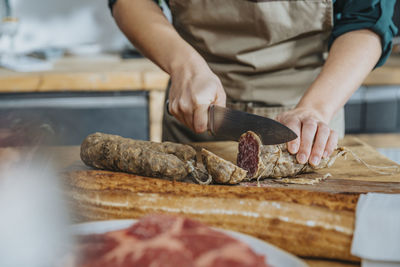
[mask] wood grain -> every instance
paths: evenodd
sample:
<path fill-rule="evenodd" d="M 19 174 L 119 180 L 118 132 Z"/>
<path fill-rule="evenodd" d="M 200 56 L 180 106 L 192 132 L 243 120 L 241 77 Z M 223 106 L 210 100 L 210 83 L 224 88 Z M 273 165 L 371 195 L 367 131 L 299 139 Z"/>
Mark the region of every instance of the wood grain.
<path fill-rule="evenodd" d="M 268 179 L 261 182 L 261 186 L 283 188 L 281 187 L 337 193 L 344 193 L 348 192 L 363 193 L 372 191 L 377 192 L 400 193 L 400 172 L 398 171 L 387 175 L 375 172 L 365 166 L 355 159 L 353 155 L 349 153 L 346 157 L 342 157 L 336 160 L 335 164 L 331 168 L 319 170 L 314 173 L 308 173 L 300 175 L 301 178 L 310 178 L 321 177 L 328 173 L 331 174 L 331 177 L 317 184 L 313 185 L 280 184 Z M 348 136 L 340 141 L 340 146 L 345 146 L 356 155 L 367 163 L 376 166 L 399 166 L 399 165 L 382 155 L 366 143 L 355 137 Z M 236 163 L 237 147 L 237 142 L 214 142 L 209 143 L 199 143 L 194 145 L 203 147 L 232 162 Z"/>
<path fill-rule="evenodd" d="M 334 194 L 291 189 L 231 186 L 201 185 L 167 181 L 153 178 L 147 178 L 129 174 L 97 170 L 89 171 L 76 171 L 65 174 L 66 187 L 67 195 L 76 219 L 80 221 L 91 220 L 101 220 L 129 218 L 137 218 L 148 214 L 161 212 L 182 215 L 202 221 L 210 225 L 241 232 L 257 237 L 298 255 L 309 257 L 318 257 L 357 261 L 358 259 L 350 254 L 350 249 L 354 225 L 355 206 L 358 198 L 356 194 Z"/>
<path fill-rule="evenodd" d="M 359 139 L 365 143 L 373 147 L 374 148 L 400 148 L 400 134 L 396 133 L 388 133 L 384 134 L 358 134 L 353 136 Z"/>
<path fill-rule="evenodd" d="M 337 193 L 354 193 L 377 192 L 400 193 L 400 173 L 395 173 L 390 175 L 386 175 L 373 172 L 360 163 L 349 154 L 346 158 L 339 158 L 331 168 L 313 173 L 309 174 L 302 174 L 301 177 L 309 178 L 320 177 L 327 173 L 331 173 L 331 177 L 317 184 L 311 185 L 289 184 L 280 184 L 273 181 L 275 180 L 266 180 L 261 185 L 273 188 L 289 188 L 313 191 Z M 381 154 L 370 146 L 354 136 L 346 136 L 339 144 L 347 147 L 365 161 L 370 164 L 381 166 L 400 166 L 395 163 Z M 59 154 L 57 162 L 60 167 L 75 170 L 87 170 L 88 168 L 80 161 L 79 154 L 79 147 L 61 147 L 51 148 L 55 157 Z M 200 143 L 192 144 L 196 147 L 203 147 L 224 158 L 232 162 L 236 163 L 237 146 L 237 142 L 212 142 L 208 143 Z"/>
<path fill-rule="evenodd" d="M 123 60 L 114 55 L 103 55 L 95 57 L 66 57 L 61 59 L 55 63 L 53 70 L 49 71 L 28 73 L 19 73 L 0 68 L 0 92 L 46 92 L 69 91 L 110 91 L 133 90 L 165 90 L 169 78 L 167 74 L 161 70 L 147 59 L 139 59 Z"/>
<path fill-rule="evenodd" d="M 362 85 L 370 86 L 393 85 L 400 85 L 400 54 L 392 54 L 388 59 L 384 66 L 377 68 L 370 73 L 364 81 Z"/>
<path fill-rule="evenodd" d="M 27 73 L 18 73 L 6 69 L 0 68 L 0 92 L 28 92 L 61 91 L 70 90 L 75 91 L 79 90 L 89 91 L 93 90 L 98 91 L 141 90 L 165 90 L 170 77 L 148 59 L 136 59 L 122 60 L 116 55 L 108 55 L 104 54 L 93 57 L 65 57 L 55 62 L 54 69 L 50 71 Z M 384 66 L 373 71 L 366 79 L 363 84 L 366 85 L 400 85 L 400 57 L 391 56 L 388 61 Z"/>
<path fill-rule="evenodd" d="M 373 173 L 350 156 L 346 159 L 340 159 L 328 170 L 333 176 L 316 185 L 282 185 L 270 180 L 257 187 L 210 185 L 206 186 L 187 183 L 166 181 L 161 179 L 142 177 L 130 174 L 90 169 L 79 162 L 79 147 L 63 148 L 52 148 L 54 154 L 60 153 L 64 155 L 58 159 L 64 163 L 66 190 L 70 204 L 74 211 L 74 218 L 78 221 L 115 219 L 116 218 L 137 218 L 149 213 L 163 212 L 183 215 L 194 218 L 215 226 L 238 231 L 258 237 L 297 255 L 311 257 L 358 261 L 350 253 L 350 249 L 354 225 L 356 204 L 360 193 L 373 192 L 400 193 L 400 174 L 386 175 Z M 340 143 L 353 151 L 370 164 L 381 165 L 395 164 L 358 138 L 348 136 Z M 235 161 L 237 142 L 212 142 L 210 143 L 197 143 L 193 145 L 207 148 L 231 161 Z M 339 262 L 328 262 L 321 260 L 308 260 L 311 266 L 358 266 Z M 320 175 L 324 172 L 304 175 Z"/>
<path fill-rule="evenodd" d="M 162 139 L 162 121 L 164 109 L 164 105 L 165 93 L 164 91 L 159 91 L 153 90 L 149 92 L 149 102 L 150 130 L 150 139 L 151 141 L 160 142 Z"/>

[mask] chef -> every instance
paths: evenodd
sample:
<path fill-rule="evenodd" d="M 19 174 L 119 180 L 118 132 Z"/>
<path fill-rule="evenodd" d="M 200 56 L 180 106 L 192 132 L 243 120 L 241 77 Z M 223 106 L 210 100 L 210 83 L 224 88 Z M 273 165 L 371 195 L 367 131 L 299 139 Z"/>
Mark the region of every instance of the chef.
<path fill-rule="evenodd" d="M 344 135 L 344 119 L 343 106 L 353 93 L 359 87 L 370 71 L 384 63 L 391 51 L 391 40 L 397 31 L 392 20 L 395 0 L 210 0 L 171 0 L 167 2 L 173 18 L 173 26 L 169 23 L 159 6 L 153 0 L 109 0 L 113 15 L 120 28 L 134 45 L 145 55 L 170 75 L 171 79 L 166 96 L 169 100 L 169 110 L 173 117 L 164 112 L 163 139 L 176 142 L 209 141 L 212 137 L 207 134 L 207 110 L 212 103 L 276 119 L 290 128 L 298 135 L 297 139 L 288 143 L 289 152 L 295 154 L 299 163 L 318 164 L 322 158 L 329 156 L 337 145 L 338 138 Z"/>

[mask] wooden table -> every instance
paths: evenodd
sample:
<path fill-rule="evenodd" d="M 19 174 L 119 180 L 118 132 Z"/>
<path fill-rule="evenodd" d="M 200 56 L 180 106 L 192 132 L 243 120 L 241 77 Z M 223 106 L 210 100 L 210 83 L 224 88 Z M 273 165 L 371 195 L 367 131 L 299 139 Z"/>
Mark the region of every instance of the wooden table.
<path fill-rule="evenodd" d="M 58 147 L 46 148 L 46 153 L 50 153 L 51 159 L 55 161 L 55 165 L 53 165 L 59 169 L 64 170 L 68 167 L 82 168 L 84 164 L 80 161 L 79 152 L 79 146 L 72 146 L 70 147 Z M 357 135 L 356 137 L 371 145 L 375 147 L 400 147 L 400 134 L 382 134 L 380 135 Z M 326 267 L 330 266 L 337 267 L 344 267 L 359 266 L 361 264 L 336 261 L 332 261 L 311 259 L 304 259 L 311 267 Z M 0 159 L 6 159 L 12 161 L 13 155 L 17 160 L 18 156 L 13 154 L 13 150 L 8 148 L 0 149 Z M 347 136 L 344 142 L 347 144 L 351 144 L 354 136 Z M 381 158 L 383 157 L 377 155 L 380 160 L 385 160 Z M 223 153 L 223 149 L 217 149 L 222 153 Z M 375 158 L 371 156 L 368 160 Z M 381 165 L 381 162 L 376 163 Z M 376 151 L 372 153 L 376 153 Z"/>
<path fill-rule="evenodd" d="M 400 134 L 385 134 L 381 135 L 357 135 L 358 139 L 354 139 L 354 136 L 347 136 L 341 143 L 347 145 L 358 153 L 361 151 L 356 149 L 358 145 L 352 144 L 357 140 L 361 139 L 371 144 L 376 147 L 385 147 L 387 140 L 390 140 L 391 147 L 400 147 Z M 52 152 L 56 157 L 60 168 L 71 167 L 78 169 L 85 168 L 79 158 L 79 147 L 60 147 L 52 148 Z M 309 259 L 304 260 L 312 267 L 321 267 L 330 266 L 341 267 L 360 266 L 359 264 L 353 263 L 333 261 Z M 370 153 L 359 154 L 361 157 L 370 163 L 380 165 L 391 162 L 378 154 L 376 151 L 367 149 Z M 388 176 L 374 177 L 381 182 L 389 183 L 392 182 L 400 182 L 398 174 L 392 177 Z M 340 165 L 337 169 L 339 171 L 332 170 L 333 177 L 333 182 L 338 181 L 336 178 L 340 178 L 340 170 L 344 168 L 341 167 L 346 162 L 340 161 L 336 163 Z M 221 154 L 228 153 L 228 146 L 223 145 L 216 150 Z M 373 176 L 368 177 L 368 170 L 362 170 L 363 176 L 366 182 L 372 179 L 374 179 Z M 350 179 L 356 183 L 358 178 L 353 176 L 343 179 Z M 362 166 L 353 164 L 355 168 L 363 169 Z M 400 190 L 400 186 L 396 186 L 398 190 Z M 298 188 L 298 186 L 293 186 L 293 188 Z M 324 191 L 323 187 L 319 187 Z M 367 185 L 365 184 L 361 186 Z"/>
<path fill-rule="evenodd" d="M 381 67 L 376 69 L 368 75 L 363 84 L 364 85 L 369 86 L 396 85 L 400 85 L 400 54 L 395 54 L 397 55 L 392 55 L 387 61 L 384 66 Z"/>
<path fill-rule="evenodd" d="M 149 95 L 149 111 L 150 139 L 154 141 L 161 141 L 161 132 L 163 105 L 165 89 L 169 79 L 168 75 L 147 59 L 139 59 L 123 60 L 119 57 L 115 55 L 101 55 L 94 57 L 66 57 L 59 60 L 54 63 L 54 69 L 50 71 L 27 73 L 19 73 L 2 68 L 0 68 L 0 93 L 45 92 L 83 92 L 131 91 L 140 90 L 148 91 Z"/>
<path fill-rule="evenodd" d="M 138 59 L 122 60 L 116 55 L 101 55 L 94 57 L 65 57 L 55 62 L 54 69 L 50 71 L 29 73 L 18 73 L 8 70 L 0 68 L 0 93 L 33 92 L 87 91 L 121 91 L 144 90 L 149 92 L 150 139 L 154 141 L 161 141 L 161 128 L 164 94 L 169 79 L 168 75 L 147 59 Z M 365 80 L 364 85 L 400 85 L 400 56 L 392 56 L 384 66 L 373 71 Z"/>
<path fill-rule="evenodd" d="M 79 157 L 79 147 L 74 146 L 72 147 L 61 147 L 53 148 L 53 153 L 56 155 L 57 161 L 60 165 L 57 167 L 77 166 L 77 168 L 80 168 Z M 311 267 L 356 267 L 361 265 L 358 263 L 345 262 L 328 260 L 318 259 L 302 259 Z"/>
<path fill-rule="evenodd" d="M 358 138 L 374 148 L 400 148 L 400 134 L 398 133 L 390 133 L 386 134 L 363 134 L 351 135 Z"/>

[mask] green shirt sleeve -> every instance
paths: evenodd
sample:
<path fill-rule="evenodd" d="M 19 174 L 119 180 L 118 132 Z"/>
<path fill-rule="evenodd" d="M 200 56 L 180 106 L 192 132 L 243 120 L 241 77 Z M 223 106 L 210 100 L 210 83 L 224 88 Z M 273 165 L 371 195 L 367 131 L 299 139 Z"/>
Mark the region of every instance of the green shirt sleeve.
<path fill-rule="evenodd" d="M 397 34 L 397 29 L 392 19 L 396 0 L 336 0 L 334 4 L 334 25 L 329 44 L 329 48 L 336 38 L 345 33 L 356 30 L 365 29 L 369 29 L 373 31 L 381 37 L 382 50 L 382 54 L 376 66 L 374 67 L 378 67 L 384 64 L 390 54 L 392 47 L 392 38 Z"/>

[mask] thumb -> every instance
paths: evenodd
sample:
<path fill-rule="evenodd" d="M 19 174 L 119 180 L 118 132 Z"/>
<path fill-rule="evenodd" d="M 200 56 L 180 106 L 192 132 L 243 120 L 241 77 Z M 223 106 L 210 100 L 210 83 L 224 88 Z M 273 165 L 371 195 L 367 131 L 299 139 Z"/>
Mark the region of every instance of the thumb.
<path fill-rule="evenodd" d="M 209 105 L 199 105 L 194 111 L 194 117 L 193 121 L 194 125 L 194 129 L 196 133 L 201 133 L 206 131 L 207 130 L 208 116 L 208 109 Z"/>
<path fill-rule="evenodd" d="M 213 100 L 213 104 L 224 107 L 226 106 L 226 94 L 224 90 L 222 89 L 218 90 L 217 91 L 216 96 L 214 102 Z"/>

